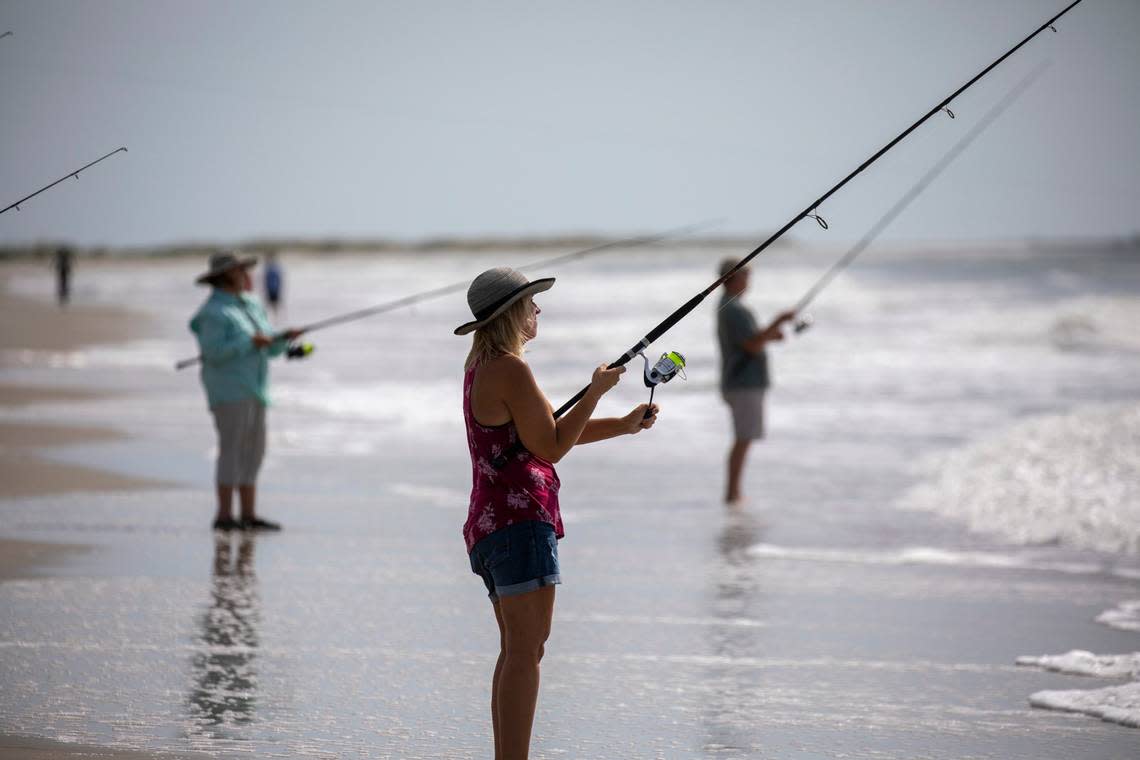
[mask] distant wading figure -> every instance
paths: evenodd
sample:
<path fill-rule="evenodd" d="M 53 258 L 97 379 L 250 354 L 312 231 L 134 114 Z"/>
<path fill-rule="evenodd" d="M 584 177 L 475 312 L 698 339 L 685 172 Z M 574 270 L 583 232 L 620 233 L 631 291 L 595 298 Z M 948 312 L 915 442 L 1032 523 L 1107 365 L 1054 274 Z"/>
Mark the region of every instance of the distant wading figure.
<path fill-rule="evenodd" d="M 209 258 L 209 270 L 197 279 L 197 283 L 211 285 L 212 293 L 188 324 L 198 340 L 201 358 L 201 378 L 218 435 L 218 455 L 216 469 L 217 511 L 213 525 L 215 530 L 253 529 L 278 530 L 281 525 L 256 517 L 256 481 L 266 445 L 266 408 L 268 404 L 268 359 L 285 353 L 287 342 L 302 334 L 297 330 L 286 330 L 283 336 L 275 339 L 264 309 L 251 291 L 252 283 L 248 270 L 257 263 L 255 257 L 239 258 L 234 253 L 217 253 Z M 233 519 L 232 504 L 235 487 L 239 492 L 241 513 L 240 520 Z"/>
<path fill-rule="evenodd" d="M 796 317 L 793 311 L 784 311 L 767 327 L 759 329 L 752 312 L 738 300 L 747 288 L 750 270 L 746 266 L 724 282 L 724 293 L 718 313 L 717 329 L 722 361 L 721 384 L 722 396 L 730 409 L 734 431 L 734 441 L 728 455 L 725 501 L 729 506 L 738 507 L 742 502 L 741 479 L 746 456 L 752 441 L 764 438 L 764 397 L 770 381 L 765 345 L 770 342 L 783 340 L 782 325 Z M 740 262 L 736 259 L 724 259 L 718 271 L 722 277 Z"/>
<path fill-rule="evenodd" d="M 537 335 L 540 310 L 531 296 L 552 287 L 553 277 L 531 282 L 511 268 L 495 268 L 478 275 L 468 290 L 468 302 L 475 319 L 454 330 L 458 336 L 475 331 L 464 374 L 463 403 L 473 480 L 468 516 L 463 532 L 472 570 L 485 581 L 500 632 L 500 652 L 492 680 L 491 705 L 496 760 L 527 759 L 539 685 L 539 665 L 550 630 L 555 596 L 554 585 L 560 583 L 557 540 L 564 535 L 558 499 L 560 482 L 553 466 L 576 445 L 636 433 L 655 424 L 657 408 L 642 404 L 621 418 L 590 419 L 597 403 L 618 381 L 625 368 L 608 369 L 603 365 L 594 370 L 588 392 L 571 410 L 557 420 L 522 356 L 524 344 Z M 493 461 L 505 451 L 511 454 L 499 469 Z M 520 438 L 525 450 L 511 448 Z"/>
<path fill-rule="evenodd" d="M 269 253 L 266 258 L 266 262 L 264 270 L 264 288 L 268 304 L 276 318 L 282 297 L 283 283 L 283 273 L 275 253 Z"/>
<path fill-rule="evenodd" d="M 73 254 L 70 248 L 62 247 L 55 252 L 54 266 L 56 270 L 57 288 L 57 298 L 59 306 L 65 306 L 69 303 L 71 287 L 71 278 L 73 263 Z"/>

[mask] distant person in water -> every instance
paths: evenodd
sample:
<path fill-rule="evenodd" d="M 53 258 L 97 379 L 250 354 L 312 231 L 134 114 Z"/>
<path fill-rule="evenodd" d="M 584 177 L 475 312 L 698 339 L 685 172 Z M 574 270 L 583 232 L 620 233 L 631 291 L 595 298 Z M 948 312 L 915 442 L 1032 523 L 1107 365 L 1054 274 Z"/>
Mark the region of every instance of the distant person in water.
<path fill-rule="evenodd" d="M 524 345 L 537 336 L 539 309 L 532 296 L 553 286 L 553 277 L 531 282 L 511 268 L 496 268 L 478 275 L 468 290 L 468 303 L 475 319 L 454 330 L 459 336 L 474 332 L 472 347 L 465 363 L 463 406 L 472 470 L 472 488 L 467 519 L 463 532 L 472 570 L 482 578 L 490 598 L 500 634 L 500 652 L 492 680 L 491 707 L 496 760 L 527 759 L 539 687 L 539 665 L 550 630 L 555 597 L 554 586 L 561 583 L 557 541 L 564 535 L 558 497 L 560 482 L 554 466 L 573 446 L 639 432 L 654 425 L 658 407 L 640 404 L 622 418 L 591 419 L 599 399 L 618 382 L 625 368 L 607 369 L 604 364 L 594 370 L 588 392 L 559 420 L 523 358 Z"/>
<path fill-rule="evenodd" d="M 734 432 L 734 440 L 728 455 L 725 501 L 729 506 L 738 506 L 742 500 L 741 481 L 745 460 L 752 441 L 764 438 L 765 431 L 764 408 L 765 394 L 770 382 L 766 345 L 771 342 L 783 340 L 782 326 L 796 317 L 793 311 L 782 312 L 766 327 L 760 328 L 750 310 L 741 302 L 740 296 L 747 290 L 750 270 L 746 266 L 725 281 L 723 295 L 717 314 L 717 330 L 721 356 L 721 393 L 730 410 Z M 722 277 L 738 264 L 739 259 L 722 260 L 719 272 Z"/>
<path fill-rule="evenodd" d="M 237 529 L 278 530 L 281 525 L 256 517 L 256 481 L 266 446 L 266 408 L 268 404 L 268 360 L 286 352 L 287 342 L 302 334 L 297 330 L 287 330 L 276 339 L 263 307 L 251 291 L 252 281 L 248 270 L 256 264 L 256 259 L 223 252 L 210 256 L 208 271 L 197 279 L 197 283 L 211 286 L 212 293 L 188 324 L 198 340 L 201 358 L 201 377 L 218 436 L 218 454 L 216 466 L 217 510 L 213 528 L 225 531 Z M 234 489 L 240 497 L 240 520 L 234 520 L 232 506 Z"/>
<path fill-rule="evenodd" d="M 60 307 L 69 304 L 73 261 L 73 253 L 69 247 L 60 247 L 55 254 L 54 267 L 56 271 L 57 289 L 57 297 Z"/>
<path fill-rule="evenodd" d="M 264 289 L 269 306 L 275 317 L 278 312 L 283 290 L 283 273 L 275 253 L 271 252 L 267 254 L 264 272 Z"/>

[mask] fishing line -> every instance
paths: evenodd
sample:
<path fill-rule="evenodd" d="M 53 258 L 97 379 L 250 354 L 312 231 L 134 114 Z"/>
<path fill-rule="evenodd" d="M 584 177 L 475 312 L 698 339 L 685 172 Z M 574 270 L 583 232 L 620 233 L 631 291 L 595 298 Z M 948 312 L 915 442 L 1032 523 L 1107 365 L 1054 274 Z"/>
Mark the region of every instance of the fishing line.
<path fill-rule="evenodd" d="M 1053 61 L 1046 61 L 1038 66 L 1016 84 L 997 105 L 991 108 L 967 134 L 963 137 L 904 194 L 867 232 L 859 241 L 808 289 L 791 310 L 798 315 L 827 287 L 834 278 L 851 264 L 897 217 L 995 121 L 1029 89 L 1051 65 Z M 797 334 L 807 329 L 815 322 L 810 314 L 804 314 L 796 319 L 794 329 Z"/>
<path fill-rule="evenodd" d="M 607 366 L 611 369 L 623 366 L 695 309 L 707 296 L 766 249 L 800 221 L 809 217 L 813 218 L 821 228 L 827 229 L 827 223 L 818 212 L 819 207 L 829 198 L 928 120 L 934 115 L 949 111 L 949 105 L 960 95 L 1044 30 L 1051 29 L 1055 32 L 1054 23 L 1083 0 L 1075 0 L 983 69 L 886 144 L 784 225 L 728 271 L 669 315 L 616 360 Z M 559 418 L 583 397 L 590 386 L 588 384 L 553 413 L 555 419 Z M 498 465 L 498 461 L 506 462 L 507 457 L 521 449 L 521 444 L 517 444 L 511 450 L 501 455 L 494 464 Z"/>
<path fill-rule="evenodd" d="M 632 237 L 600 244 L 584 249 L 527 264 L 516 269 L 525 271 L 541 267 L 550 267 L 610 249 L 642 246 L 686 235 L 722 223 L 724 219 L 711 219 L 649 235 Z M 453 293 L 466 290 L 470 285 L 469 280 L 417 293 L 378 305 L 330 317 L 298 328 L 300 332 L 308 333 L 344 323 L 358 320 Z M 299 344 L 294 352 L 293 346 L 287 354 L 288 358 L 301 358 L 312 352 L 311 344 Z M 174 365 L 177 371 L 200 363 L 201 355 L 179 361 Z M 280 338 L 284 334 L 277 334 L 274 338 Z"/>
<path fill-rule="evenodd" d="M 915 200 L 979 137 L 1038 80 L 1043 73 L 1052 65 L 1052 61 L 1046 61 L 1038 66 L 1015 85 L 998 104 L 993 107 L 953 146 L 876 222 L 860 240 L 829 268 L 805 293 L 790 310 L 798 315 L 844 270 Z M 809 328 L 814 322 L 810 314 L 801 314 L 795 324 L 795 332 L 799 333 Z M 717 311 L 723 310 L 740 296 L 739 292 L 725 299 Z"/>
<path fill-rule="evenodd" d="M 12 209 L 19 210 L 21 204 L 55 186 L 69 178 L 74 178 L 77 180 L 81 172 L 120 152 L 127 152 L 127 147 L 120 147 L 93 161 L 76 170 L 69 173 L 52 183 L 0 210 L 0 215 Z"/>

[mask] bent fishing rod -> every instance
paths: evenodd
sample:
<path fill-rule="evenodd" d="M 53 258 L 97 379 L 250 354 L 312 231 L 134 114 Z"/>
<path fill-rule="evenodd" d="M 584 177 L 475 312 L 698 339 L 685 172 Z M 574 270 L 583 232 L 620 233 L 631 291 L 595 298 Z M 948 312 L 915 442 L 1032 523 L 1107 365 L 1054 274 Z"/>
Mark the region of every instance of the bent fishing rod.
<path fill-rule="evenodd" d="M 556 265 L 614 248 L 626 248 L 647 245 L 690 234 L 699 230 L 708 228 L 723 221 L 718 218 L 679 227 L 650 235 L 633 237 L 609 242 L 521 266 L 517 270 L 522 271 Z M 327 318 L 298 328 L 298 332 L 306 333 L 380 314 L 467 289 L 471 281 L 464 281 L 417 293 L 378 305 Z M 175 365 L 175 370 L 181 370 L 199 363 L 201 356 L 180 360 Z M 284 334 L 277 334 L 274 338 L 281 338 Z"/>
<path fill-rule="evenodd" d="M 790 311 L 798 315 L 794 328 L 797 334 L 811 327 L 814 321 L 809 314 L 804 314 L 803 310 L 844 270 L 916 199 L 979 137 L 1040 78 L 1052 62 L 1045 62 L 1037 67 L 1015 85 L 1002 100 L 990 109 L 967 134 L 963 137 L 935 164 L 874 224 L 863 237 L 819 278 L 794 305 Z"/>
<path fill-rule="evenodd" d="M 69 173 L 57 180 L 31 194 L 0 210 L 0 215 L 12 209 L 18 210 L 21 204 L 55 186 L 69 178 L 73 178 L 78 179 L 80 173 L 85 170 L 120 152 L 128 152 L 127 147 L 120 147 L 89 163 L 80 168 Z"/>
<path fill-rule="evenodd" d="M 823 230 L 828 228 L 827 222 L 817 213 L 823 203 L 933 116 L 943 111 L 953 118 L 949 105 L 961 94 L 1046 29 L 1056 32 L 1054 23 L 1083 0 L 1075 0 L 945 98 L 867 159 L 855 169 L 800 212 L 724 274 L 669 315 L 616 360 L 607 366 L 612 369 L 625 365 L 695 309 L 705 298 L 782 236 L 796 224 L 806 218 L 813 218 Z M 581 399 L 590 388 L 588 384 L 553 413 L 555 420 L 563 415 Z M 517 443 L 511 450 L 500 455 L 494 464 L 505 463 L 508 455 L 522 449 Z"/>

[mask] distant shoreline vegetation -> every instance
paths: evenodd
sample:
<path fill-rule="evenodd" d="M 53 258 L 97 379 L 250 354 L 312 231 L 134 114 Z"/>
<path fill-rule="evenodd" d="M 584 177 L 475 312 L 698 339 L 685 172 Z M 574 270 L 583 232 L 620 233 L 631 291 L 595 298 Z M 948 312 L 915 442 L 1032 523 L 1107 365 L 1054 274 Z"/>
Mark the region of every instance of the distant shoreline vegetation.
<path fill-rule="evenodd" d="M 46 240 L 23 244 L 0 246 L 0 261 L 39 260 L 52 258 L 61 248 L 67 248 L 77 257 L 95 259 L 165 258 L 188 257 L 205 258 L 215 251 L 229 249 L 256 256 L 271 254 L 294 255 L 347 254 L 351 255 L 504 251 L 581 250 L 651 236 L 655 233 L 617 236 L 578 234 L 539 236 L 435 237 L 415 241 L 391 239 L 257 239 L 236 243 L 188 242 L 149 246 L 83 246 L 64 241 Z M 1107 238 L 1028 238 L 996 240 L 924 241 L 884 241 L 875 246 L 884 250 L 914 250 L 945 249 L 979 251 L 990 249 L 1050 250 L 1083 248 L 1092 251 L 1140 250 L 1139 233 L 1131 236 Z M 754 236 L 680 236 L 663 240 L 655 245 L 662 247 L 720 248 L 742 256 L 768 237 L 769 233 L 758 233 Z M 843 243 L 820 240 L 807 244 L 788 235 L 774 244 L 773 248 L 843 248 Z"/>
<path fill-rule="evenodd" d="M 68 248 L 77 256 L 87 258 L 136 258 L 205 257 L 218 250 L 231 249 L 252 255 L 281 254 L 363 254 L 510 251 L 558 249 L 584 249 L 655 234 L 643 233 L 642 235 L 612 236 L 577 234 L 547 236 L 489 237 L 436 237 L 415 241 L 384 239 L 325 239 L 315 240 L 293 239 L 261 239 L 232 244 L 195 242 L 148 246 L 115 247 L 107 246 L 82 246 L 63 241 L 39 241 L 27 244 L 0 246 L 0 260 L 35 259 L 51 258 L 60 248 Z M 744 251 L 755 246 L 764 237 L 758 237 L 722 236 L 683 236 L 662 241 L 659 245 L 714 247 L 729 247 Z M 786 239 L 776 243 L 781 246 L 795 246 L 795 241 Z"/>

